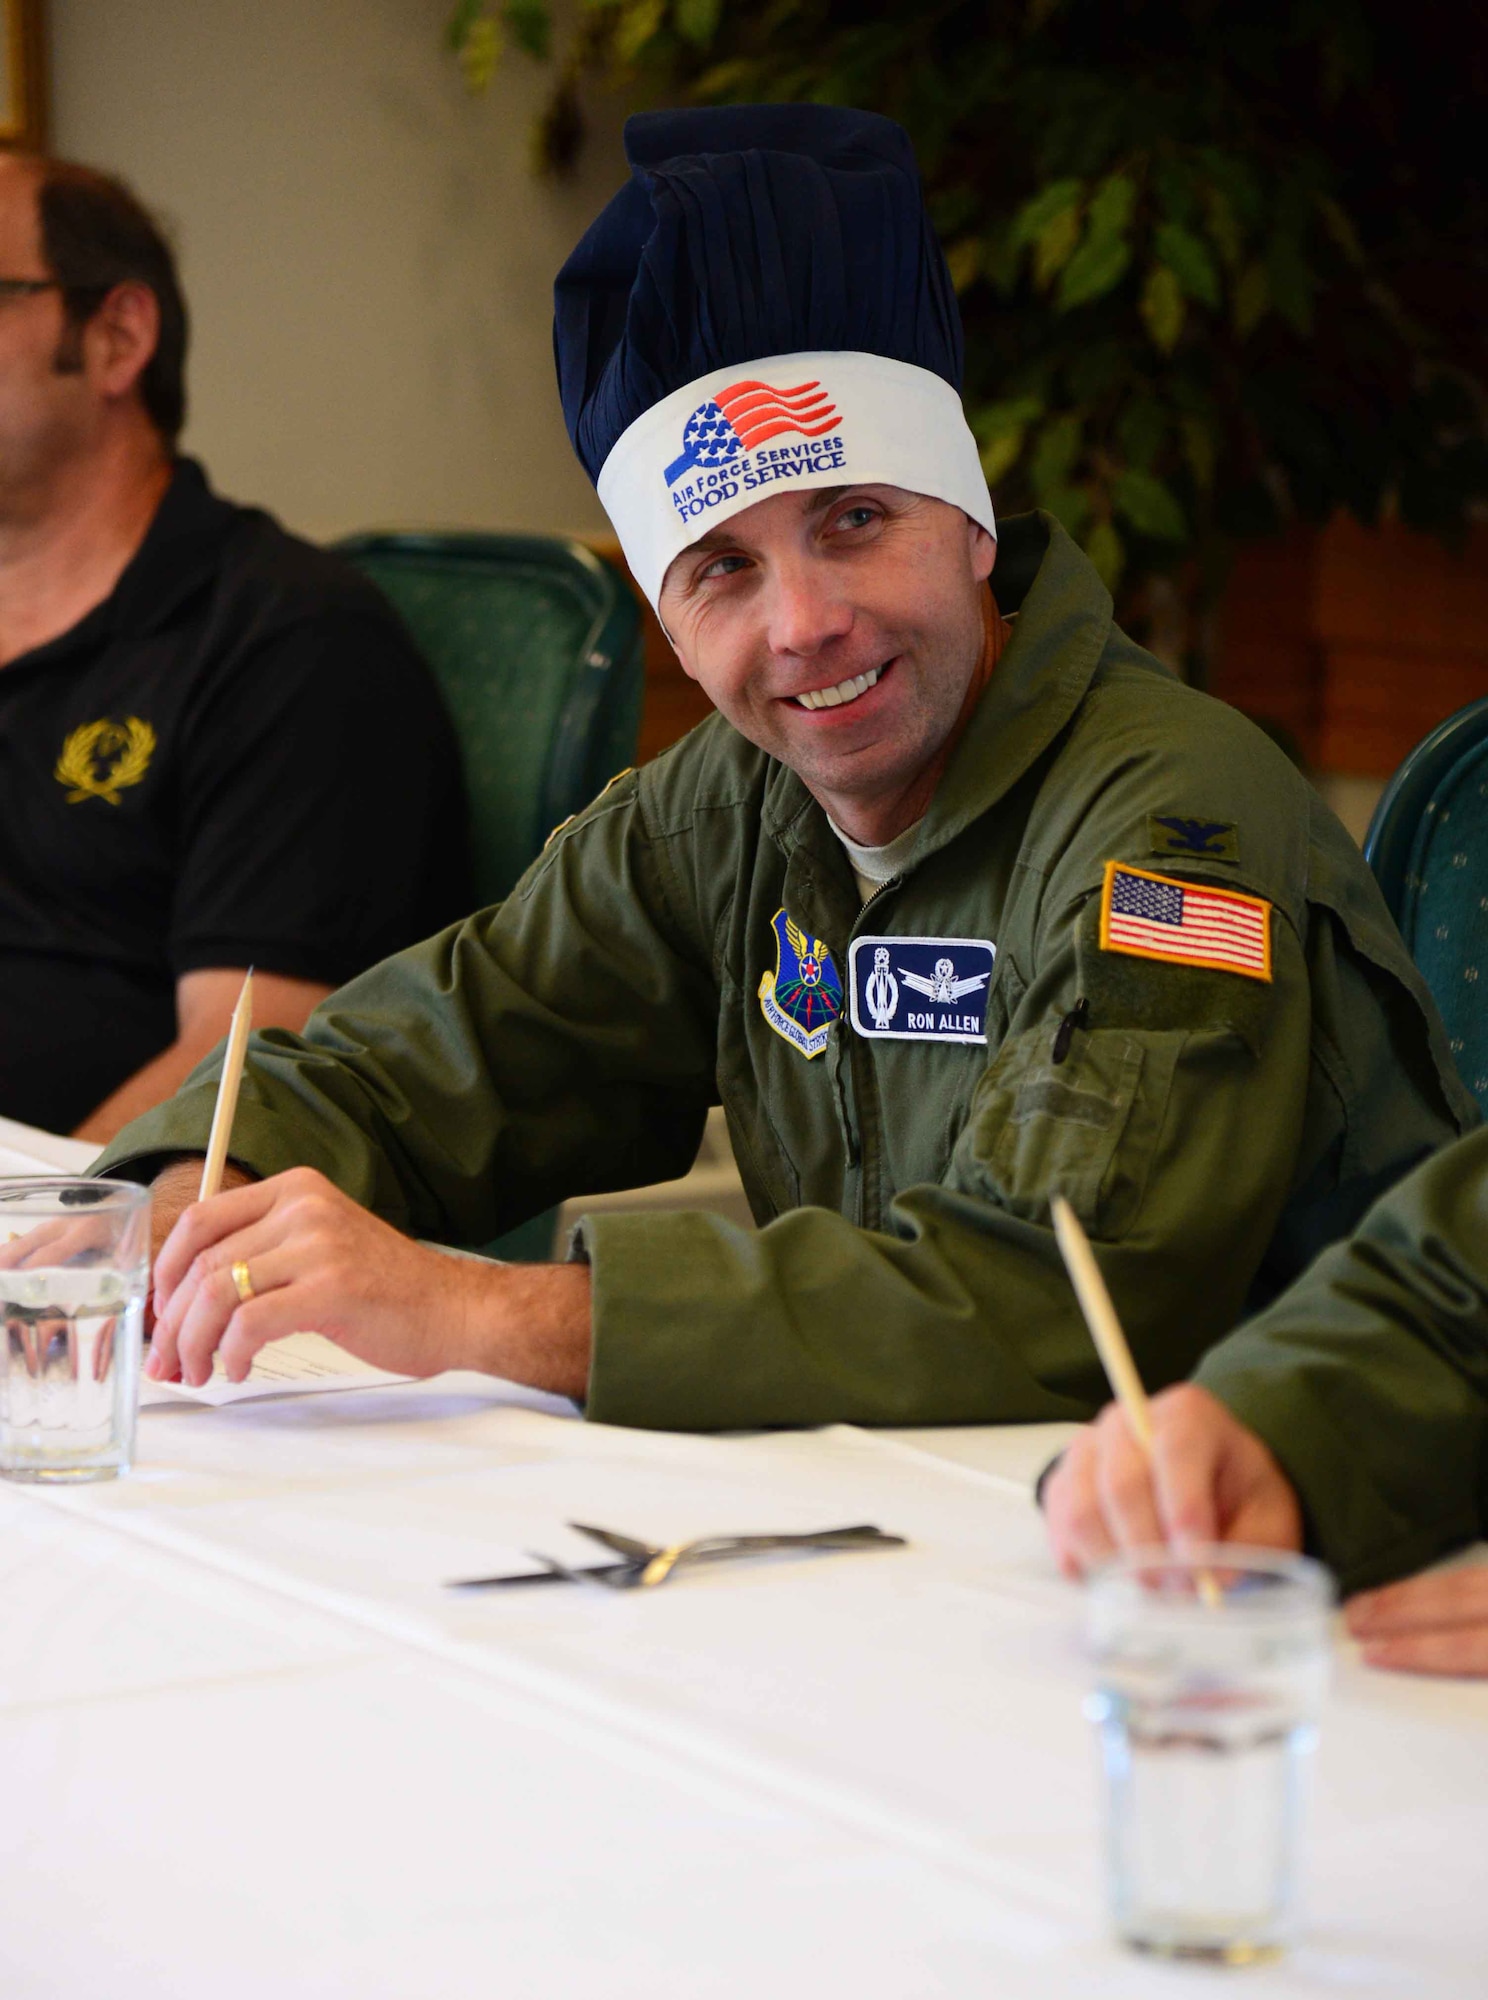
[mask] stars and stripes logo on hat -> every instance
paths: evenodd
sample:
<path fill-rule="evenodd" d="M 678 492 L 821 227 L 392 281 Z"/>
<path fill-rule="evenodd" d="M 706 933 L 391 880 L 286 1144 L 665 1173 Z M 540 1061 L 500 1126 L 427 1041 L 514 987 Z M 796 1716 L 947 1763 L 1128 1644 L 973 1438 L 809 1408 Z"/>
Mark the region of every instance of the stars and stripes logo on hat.
<path fill-rule="evenodd" d="M 995 535 L 995 519 L 976 444 L 955 387 L 930 369 L 867 351 L 838 349 L 771 354 L 723 363 L 668 392 L 633 420 L 612 446 L 597 477 L 599 496 L 618 532 L 632 573 L 654 608 L 672 562 L 702 536 L 786 485 L 802 489 L 881 482 L 944 501 Z"/>
<path fill-rule="evenodd" d="M 1271 980 L 1270 903 L 1262 898 L 1213 888 L 1150 873 L 1113 860 L 1106 863 L 1099 941 L 1103 949 L 1158 960 L 1224 970 L 1267 981 Z"/>
<path fill-rule="evenodd" d="M 760 380 L 746 379 L 728 385 L 693 411 L 683 430 L 683 453 L 666 468 L 665 481 L 669 487 L 688 470 L 717 468 L 785 433 L 795 433 L 814 440 L 838 428 L 841 420 L 830 397 L 816 379 L 782 390 Z"/>

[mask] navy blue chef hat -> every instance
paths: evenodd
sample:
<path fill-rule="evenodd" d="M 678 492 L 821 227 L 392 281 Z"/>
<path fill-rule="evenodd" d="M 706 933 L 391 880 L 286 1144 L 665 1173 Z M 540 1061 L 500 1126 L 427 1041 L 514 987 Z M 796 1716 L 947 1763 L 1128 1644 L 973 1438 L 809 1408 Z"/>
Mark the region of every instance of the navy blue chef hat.
<path fill-rule="evenodd" d="M 555 355 L 564 414 L 576 452 L 598 486 L 636 575 L 654 602 L 670 559 L 708 526 L 751 504 L 784 479 L 807 485 L 881 479 L 953 501 L 996 532 L 974 445 L 961 413 L 962 335 L 954 288 L 924 206 L 912 147 L 901 126 L 869 112 L 809 105 L 768 105 L 649 113 L 628 120 L 624 139 L 633 177 L 587 230 L 555 281 Z"/>

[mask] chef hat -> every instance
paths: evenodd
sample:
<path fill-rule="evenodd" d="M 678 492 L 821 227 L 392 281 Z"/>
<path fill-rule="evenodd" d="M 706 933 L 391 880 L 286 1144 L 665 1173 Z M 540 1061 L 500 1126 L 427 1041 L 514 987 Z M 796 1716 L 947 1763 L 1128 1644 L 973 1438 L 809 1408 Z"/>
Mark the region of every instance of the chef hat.
<path fill-rule="evenodd" d="M 910 140 L 894 121 L 859 111 L 804 104 L 665 111 L 630 118 L 624 136 L 633 177 L 591 225 L 555 282 L 555 353 L 565 420 L 640 584 L 654 605 L 671 560 L 711 526 L 784 488 L 885 482 L 951 502 L 995 534 L 990 497 L 960 399 L 962 336 L 954 289 L 924 206 Z"/>

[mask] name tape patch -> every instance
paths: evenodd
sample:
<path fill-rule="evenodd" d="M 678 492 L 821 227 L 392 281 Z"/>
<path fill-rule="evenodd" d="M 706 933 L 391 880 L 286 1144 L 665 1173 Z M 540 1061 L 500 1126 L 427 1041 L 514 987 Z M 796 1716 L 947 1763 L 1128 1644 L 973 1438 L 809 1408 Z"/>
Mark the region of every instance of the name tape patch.
<path fill-rule="evenodd" d="M 1271 904 L 1263 898 L 1168 878 L 1112 860 L 1106 863 L 1101 909 L 1100 940 L 1101 949 L 1151 959 L 1233 972 L 1268 982 L 1272 979 L 1270 920 Z"/>
<path fill-rule="evenodd" d="M 852 1024 L 859 1034 L 871 1039 L 910 1039 L 941 1042 L 984 1043 L 988 991 L 996 954 L 996 944 L 984 939 L 932 937 L 866 936 L 855 939 L 848 950 Z"/>

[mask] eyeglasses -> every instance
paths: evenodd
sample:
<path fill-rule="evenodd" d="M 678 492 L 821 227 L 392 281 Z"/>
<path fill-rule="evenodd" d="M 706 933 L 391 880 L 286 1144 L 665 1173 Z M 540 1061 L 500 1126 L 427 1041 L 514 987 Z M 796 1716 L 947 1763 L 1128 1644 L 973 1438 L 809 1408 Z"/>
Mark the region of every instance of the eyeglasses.
<path fill-rule="evenodd" d="M 32 295 L 50 289 L 63 289 L 60 281 L 51 279 L 0 277 L 0 301 Z"/>

